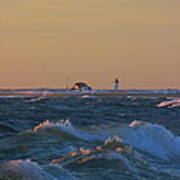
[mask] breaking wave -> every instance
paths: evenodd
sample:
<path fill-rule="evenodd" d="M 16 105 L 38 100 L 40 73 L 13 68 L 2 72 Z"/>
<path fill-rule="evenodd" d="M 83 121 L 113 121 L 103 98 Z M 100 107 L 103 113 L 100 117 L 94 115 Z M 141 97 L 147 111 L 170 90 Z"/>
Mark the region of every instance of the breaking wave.
<path fill-rule="evenodd" d="M 64 171 L 62 167 L 70 166 L 74 167 L 83 165 L 88 163 L 93 166 L 93 162 L 99 159 L 102 164 L 105 161 L 114 161 L 119 164 L 115 166 L 119 167 L 122 171 L 121 173 L 129 171 L 132 177 L 139 178 L 142 173 L 147 174 L 148 171 L 149 174 L 161 174 L 165 178 L 167 174 L 171 176 L 177 176 L 180 174 L 172 174 L 172 173 L 153 166 L 145 161 L 143 157 L 146 154 L 156 157 L 164 161 L 169 161 L 180 157 L 180 144 L 179 137 L 175 137 L 169 130 L 162 126 L 140 121 L 134 121 L 130 124 L 119 127 L 117 125 L 104 127 L 98 127 L 94 128 L 93 126 L 85 130 L 74 127 L 69 120 L 55 122 L 45 121 L 32 129 L 18 135 L 21 138 L 17 138 L 13 143 L 18 144 L 18 139 L 22 145 L 22 138 L 27 139 L 27 135 L 30 136 L 38 135 L 38 138 L 45 137 L 49 135 L 60 139 L 67 138 L 73 141 L 78 140 L 85 141 L 90 144 L 84 148 L 76 149 L 68 154 L 61 154 L 59 159 L 52 159 L 52 162 L 45 165 L 46 166 L 41 166 L 36 163 L 29 161 L 15 160 L 17 161 L 7 161 L 0 164 L 0 179 L 5 180 L 14 175 L 21 178 L 22 180 L 43 179 L 54 180 L 59 179 L 65 176 L 64 172 L 67 177 L 63 179 L 73 179 L 74 177 L 69 173 Z M 8 143 L 12 142 L 8 138 Z M 57 179 L 57 171 L 59 172 Z"/>
<path fill-rule="evenodd" d="M 48 132 L 55 133 L 55 135 L 59 134 L 59 136 L 67 138 L 67 137 L 87 141 L 104 141 L 104 138 L 100 136 L 94 134 L 89 134 L 85 132 L 82 130 L 75 128 L 74 127 L 69 120 L 64 120 L 54 123 L 47 120 L 47 121 L 44 122 L 35 127 L 33 130 L 34 133 Z"/>
<path fill-rule="evenodd" d="M 175 158 L 180 157 L 180 141 L 179 137 L 175 137 L 169 130 L 162 126 L 161 125 L 153 124 L 145 122 L 137 121 L 133 121 L 129 126 L 128 130 L 126 131 L 121 131 L 125 133 L 123 134 L 122 132 L 120 136 L 123 137 L 124 142 L 130 144 L 134 147 L 142 151 L 150 154 L 164 160 L 169 160 Z"/>
<path fill-rule="evenodd" d="M 103 142 L 109 137 L 111 138 L 115 135 L 122 139 L 122 143 L 128 144 L 141 151 L 145 153 L 148 153 L 160 159 L 165 160 L 169 160 L 177 158 L 180 158 L 180 138 L 173 135 L 169 130 L 164 127 L 160 125 L 139 121 L 134 121 L 130 124 L 128 126 L 124 126 L 120 127 L 116 126 L 112 127 L 108 126 L 102 128 L 98 127 L 94 128 L 92 125 L 87 131 L 78 129 L 73 126 L 69 120 L 65 120 L 67 121 L 62 121 L 55 123 L 50 122 L 46 121 L 39 125 L 34 128 L 33 131 L 35 133 L 39 133 L 43 131 L 47 132 L 51 131 L 52 132 L 56 130 L 56 136 L 58 130 L 59 135 L 66 134 L 65 138 L 66 137 L 71 137 L 90 142 L 96 141 Z"/>
<path fill-rule="evenodd" d="M 50 165 L 44 168 L 40 166 L 36 163 L 29 160 L 24 161 L 20 160 L 14 160 L 10 161 L 7 161 L 3 163 L 0 164 L 0 180 L 15 180 L 13 179 L 20 180 L 61 180 L 65 179 L 70 180 L 74 179 L 70 173 L 62 168 L 58 168 L 58 177 L 57 174 L 53 174 L 53 170 L 52 172 L 51 168 L 57 169 L 57 167 Z"/>
<path fill-rule="evenodd" d="M 157 107 L 169 107 L 167 108 L 179 107 L 180 105 L 180 99 L 179 98 L 177 99 L 170 100 L 168 101 L 164 101 L 158 104 Z"/>

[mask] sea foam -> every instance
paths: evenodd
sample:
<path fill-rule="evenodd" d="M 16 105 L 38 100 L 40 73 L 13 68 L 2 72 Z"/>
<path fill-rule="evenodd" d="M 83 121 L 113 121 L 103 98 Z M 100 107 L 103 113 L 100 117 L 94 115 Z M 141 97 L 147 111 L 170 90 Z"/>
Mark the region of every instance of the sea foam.
<path fill-rule="evenodd" d="M 16 160 L 11 160 L 13 161 L 8 161 L 0 164 L 0 179 L 3 180 L 15 179 L 24 180 L 36 180 L 34 179 L 41 180 L 56 180 L 58 179 L 54 177 L 48 173 L 47 173 L 36 163 L 28 161 Z"/>
<path fill-rule="evenodd" d="M 173 159 L 179 157 L 180 159 L 180 139 L 179 137 L 175 137 L 169 130 L 164 127 L 160 125 L 139 121 L 133 121 L 129 126 L 129 127 L 123 129 L 122 128 L 118 135 L 122 138 L 122 142 L 132 145 L 135 148 L 143 152 L 148 153 L 159 158 L 164 160 L 168 160 Z"/>
<path fill-rule="evenodd" d="M 179 98 L 177 99 L 170 100 L 168 101 L 164 101 L 158 104 L 157 107 L 168 107 L 169 108 L 176 107 L 180 106 L 180 99 Z"/>
<path fill-rule="evenodd" d="M 87 141 L 103 141 L 106 139 L 102 137 L 94 134 L 90 134 L 85 132 L 84 131 L 74 127 L 69 120 L 62 120 L 58 122 L 54 123 L 47 120 L 47 121 L 44 122 L 40 124 L 33 129 L 34 133 L 39 133 L 43 131 L 48 131 L 49 129 L 52 130 L 57 130 L 55 131 L 60 133 L 58 134 L 65 134 L 72 137 L 76 138 L 80 140 Z"/>
<path fill-rule="evenodd" d="M 135 148 L 145 153 L 148 153 L 163 160 L 168 160 L 173 159 L 179 157 L 180 159 L 180 138 L 175 136 L 167 129 L 163 126 L 146 122 L 138 121 L 134 121 L 127 126 L 116 126 L 113 130 L 110 126 L 103 129 L 99 128 L 95 128 L 89 131 L 84 131 L 74 127 L 69 120 L 65 120 L 67 121 L 62 121 L 55 123 L 50 122 L 46 121 L 39 125 L 34 128 L 34 132 L 37 133 L 41 132 L 42 130 L 46 131 L 46 130 L 55 128 L 60 133 L 65 133 L 68 135 L 83 141 L 93 142 L 94 141 L 104 142 L 108 137 L 112 138 L 114 136 L 118 136 L 121 140 L 122 143 L 130 145 Z"/>

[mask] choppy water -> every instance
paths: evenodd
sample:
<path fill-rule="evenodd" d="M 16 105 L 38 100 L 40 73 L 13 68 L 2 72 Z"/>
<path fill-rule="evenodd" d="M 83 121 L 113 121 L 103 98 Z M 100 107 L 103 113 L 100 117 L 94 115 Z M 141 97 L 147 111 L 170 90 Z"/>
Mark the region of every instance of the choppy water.
<path fill-rule="evenodd" d="M 71 97 L 13 97 L 0 97 L 0 180 L 19 180 L 57 180 L 61 179 L 96 180 L 112 180 L 121 179 L 125 180 L 148 179 L 180 179 L 180 130 L 179 126 L 180 118 L 180 107 L 159 107 L 156 105 L 168 99 L 164 98 L 145 98 L 123 97 L 97 97 L 93 96 Z"/>

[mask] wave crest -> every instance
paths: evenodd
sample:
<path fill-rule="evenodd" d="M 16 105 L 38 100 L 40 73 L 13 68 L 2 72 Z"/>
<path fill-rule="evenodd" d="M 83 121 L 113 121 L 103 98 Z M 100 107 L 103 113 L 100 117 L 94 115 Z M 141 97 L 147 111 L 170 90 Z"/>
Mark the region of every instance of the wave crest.
<path fill-rule="evenodd" d="M 69 128 L 73 128 L 71 122 L 67 119 L 68 120 L 63 121 L 65 120 L 62 120 L 59 122 L 54 123 L 49 121 L 50 120 L 47 120 L 40 124 L 35 127 L 34 128 L 34 132 L 36 132 L 40 129 L 43 129 L 53 127 L 62 127 Z"/>
<path fill-rule="evenodd" d="M 47 121 L 44 122 L 40 124 L 35 127 L 34 126 L 33 132 L 36 133 L 44 132 L 45 134 L 49 135 L 49 131 L 50 131 L 52 136 L 54 134 L 56 137 L 59 133 L 60 136 L 65 138 L 76 139 L 86 141 L 90 141 L 88 142 L 95 141 L 104 141 L 104 137 L 99 136 L 94 134 L 89 134 L 84 131 L 74 127 L 69 120 L 62 120 L 58 122 L 54 123 L 47 120 Z"/>
<path fill-rule="evenodd" d="M 163 126 L 140 121 L 133 121 L 129 126 L 129 127 L 122 129 L 119 133 L 120 137 L 122 138 L 123 142 L 131 145 L 137 149 L 150 154 L 164 160 L 169 160 L 178 157 L 180 157 L 180 142 L 179 137 L 175 137 L 170 131 Z"/>
<path fill-rule="evenodd" d="M 16 160 L 11 160 L 13 161 L 8 161 L 0 164 L 0 179 L 7 180 L 11 179 L 28 180 L 36 180 L 34 179 L 43 180 L 57 180 L 57 179 L 48 173 L 47 173 L 40 167 L 39 167 L 37 163 L 32 162 L 28 161 Z"/>
<path fill-rule="evenodd" d="M 176 99 L 175 99 L 168 101 L 164 101 L 158 104 L 157 107 L 169 107 L 167 108 L 179 107 L 180 105 L 180 98 Z"/>

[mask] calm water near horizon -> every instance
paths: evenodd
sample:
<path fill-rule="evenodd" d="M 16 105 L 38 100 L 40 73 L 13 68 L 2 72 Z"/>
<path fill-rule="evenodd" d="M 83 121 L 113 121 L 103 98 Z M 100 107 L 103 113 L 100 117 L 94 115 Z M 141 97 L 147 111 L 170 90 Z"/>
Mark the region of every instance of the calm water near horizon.
<path fill-rule="evenodd" d="M 36 91 L 50 93 L 58 90 L 49 90 L 26 90 L 35 94 L 31 97 L 21 96 L 0 96 L 0 180 L 35 180 L 57 180 L 61 179 L 96 180 L 112 180 L 121 179 L 125 180 L 158 179 L 176 180 L 180 179 L 180 128 L 179 124 L 180 120 L 180 106 L 171 106 L 157 107 L 158 104 L 165 101 L 174 100 L 174 98 L 165 98 L 151 97 L 147 98 L 139 97 L 99 97 L 95 96 L 67 97 L 57 97 L 35 96 Z M 161 90 L 161 92 L 154 90 L 154 93 L 166 93 L 170 92 L 179 93 L 180 90 Z M 16 91 L 14 90 L 0 90 L 2 92 Z M 86 152 L 82 150 L 90 150 Z M 76 152 L 76 155 L 71 154 Z M 62 160 L 58 161 L 59 157 Z"/>

